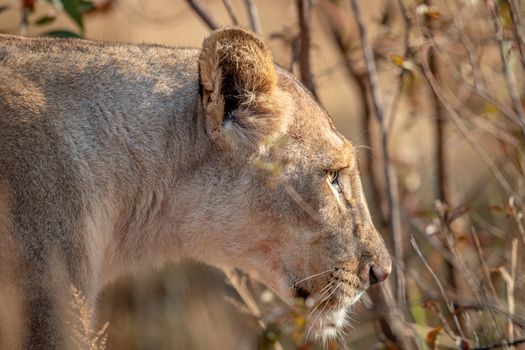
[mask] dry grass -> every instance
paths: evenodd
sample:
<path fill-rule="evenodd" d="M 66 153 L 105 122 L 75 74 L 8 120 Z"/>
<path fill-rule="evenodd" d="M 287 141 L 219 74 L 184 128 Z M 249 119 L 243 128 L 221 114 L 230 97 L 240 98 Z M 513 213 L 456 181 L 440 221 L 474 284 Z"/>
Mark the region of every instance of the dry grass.
<path fill-rule="evenodd" d="M 71 338 L 78 350 L 102 350 L 106 349 L 108 334 L 108 329 L 109 323 L 106 322 L 98 331 L 93 330 L 94 309 L 89 304 L 86 298 L 72 283 L 69 288 L 72 299 L 70 303 L 73 322 L 71 322 Z"/>

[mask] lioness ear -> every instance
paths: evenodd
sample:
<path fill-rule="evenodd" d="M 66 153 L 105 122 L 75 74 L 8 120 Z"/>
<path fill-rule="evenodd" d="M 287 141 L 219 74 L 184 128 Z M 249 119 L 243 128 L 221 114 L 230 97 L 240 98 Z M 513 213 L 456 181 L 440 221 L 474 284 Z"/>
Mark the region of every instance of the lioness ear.
<path fill-rule="evenodd" d="M 204 40 L 202 50 L 199 59 L 200 81 L 202 90 L 202 97 L 206 120 L 207 133 L 214 139 L 219 139 L 231 145 L 255 148 L 265 139 L 282 131 L 284 126 L 286 104 L 277 87 L 277 76 L 270 52 L 261 39 L 254 34 L 246 30 L 234 28 L 216 30 Z"/>

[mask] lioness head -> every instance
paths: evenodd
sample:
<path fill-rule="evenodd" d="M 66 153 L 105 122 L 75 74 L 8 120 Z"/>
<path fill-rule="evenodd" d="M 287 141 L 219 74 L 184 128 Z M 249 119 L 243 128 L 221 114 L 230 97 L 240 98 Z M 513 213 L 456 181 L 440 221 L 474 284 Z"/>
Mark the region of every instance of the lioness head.
<path fill-rule="evenodd" d="M 322 337 L 335 335 L 345 322 L 346 311 L 362 294 L 369 285 L 383 281 L 391 271 L 391 260 L 382 239 L 372 224 L 361 184 L 355 150 L 350 141 L 336 131 L 330 119 L 308 91 L 288 72 L 274 65 L 269 50 L 257 36 L 241 29 L 221 29 L 205 39 L 199 59 L 199 70 L 202 100 L 200 105 L 204 128 L 212 146 L 210 154 L 192 177 L 193 200 L 191 206 L 193 229 L 201 233 L 191 239 L 193 257 L 219 266 L 228 265 L 253 273 L 285 299 L 297 297 L 306 299 L 313 311 L 310 319 L 315 333 Z"/>

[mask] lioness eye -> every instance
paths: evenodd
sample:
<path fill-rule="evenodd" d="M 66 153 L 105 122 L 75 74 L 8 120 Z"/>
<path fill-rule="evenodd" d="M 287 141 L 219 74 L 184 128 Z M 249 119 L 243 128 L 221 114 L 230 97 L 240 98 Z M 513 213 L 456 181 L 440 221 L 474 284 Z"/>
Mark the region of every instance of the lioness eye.
<path fill-rule="evenodd" d="M 331 170 L 327 172 L 328 181 L 330 185 L 334 187 L 337 191 L 340 191 L 339 178 L 339 171 Z"/>

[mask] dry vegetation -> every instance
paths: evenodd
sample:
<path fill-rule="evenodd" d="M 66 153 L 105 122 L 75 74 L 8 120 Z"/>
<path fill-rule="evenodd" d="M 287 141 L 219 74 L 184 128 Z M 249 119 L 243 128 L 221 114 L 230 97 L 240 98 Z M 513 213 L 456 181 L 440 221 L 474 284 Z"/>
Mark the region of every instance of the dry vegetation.
<path fill-rule="evenodd" d="M 94 311 L 92 306 L 88 302 L 86 298 L 74 285 L 70 285 L 71 302 L 70 303 L 73 322 L 69 325 L 71 330 L 71 338 L 73 342 L 78 348 L 80 350 L 104 350 L 106 347 L 108 332 L 107 332 L 109 324 L 106 322 L 98 331 L 94 331 L 93 321 L 94 317 Z"/>
<path fill-rule="evenodd" d="M 172 1 L 210 29 L 225 25 L 245 25 L 261 33 L 272 45 L 277 61 L 292 70 L 332 113 L 337 125 L 360 147 L 361 171 L 374 217 L 395 258 L 395 273 L 386 284 L 372 290 L 355 309 L 347 333 L 330 344 L 315 344 L 308 340 L 308 315 L 277 302 L 269 291 L 235 271 L 220 272 L 192 263 L 166 268 L 156 275 L 125 279 L 103 294 L 99 319 L 110 321 L 108 347 L 118 349 L 309 349 L 326 348 L 361 349 L 376 348 L 401 349 L 517 349 L 525 343 L 525 278 L 524 269 L 525 230 L 523 212 L 525 197 L 525 0 L 385 0 L 381 1 L 335 0 L 259 1 Z M 129 0 L 91 1 L 66 0 L 42 1 L 0 1 L 1 18 L 15 18 L 16 24 L 0 31 L 61 36 L 84 36 L 84 20 L 96 15 L 100 26 L 115 11 L 124 13 L 141 2 Z M 106 326 L 97 334 L 82 322 L 74 328 L 84 346 L 105 344 Z M 280 30 L 267 31 L 263 24 L 272 22 L 271 6 L 288 8 L 287 18 Z M 81 314 L 91 312 L 78 291 L 73 291 L 77 304 L 72 308 Z M 66 30 L 48 29 L 59 16 L 70 16 L 65 22 Z M 330 51 L 333 64 L 323 64 L 324 53 Z M 143 22 L 156 22 L 144 11 Z M 352 89 L 331 86 L 335 84 L 350 85 Z"/>

